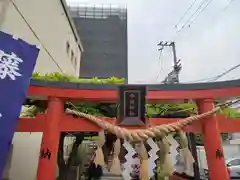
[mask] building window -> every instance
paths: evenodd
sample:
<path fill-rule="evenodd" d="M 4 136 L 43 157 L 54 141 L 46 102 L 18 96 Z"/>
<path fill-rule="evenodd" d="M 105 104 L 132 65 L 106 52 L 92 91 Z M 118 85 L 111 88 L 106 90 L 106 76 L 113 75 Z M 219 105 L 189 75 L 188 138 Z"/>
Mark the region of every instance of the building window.
<path fill-rule="evenodd" d="M 71 51 L 71 62 L 74 63 L 74 53 L 75 52 Z"/>
<path fill-rule="evenodd" d="M 69 56 L 70 46 L 69 42 L 68 41 L 66 44 L 66 51 Z"/>

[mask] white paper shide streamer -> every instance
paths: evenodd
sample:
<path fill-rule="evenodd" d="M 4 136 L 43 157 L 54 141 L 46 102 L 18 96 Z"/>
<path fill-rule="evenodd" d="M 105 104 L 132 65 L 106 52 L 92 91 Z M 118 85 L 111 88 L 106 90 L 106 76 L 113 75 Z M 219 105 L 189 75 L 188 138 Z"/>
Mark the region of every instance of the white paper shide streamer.
<path fill-rule="evenodd" d="M 134 164 L 134 160 L 133 156 L 137 153 L 136 152 L 132 146 L 129 142 L 125 141 L 123 144 L 123 147 L 127 150 L 127 154 L 125 156 L 126 161 L 123 165 L 123 168 L 122 175 L 124 179 L 125 180 L 130 180 L 132 179 L 130 175 L 132 172 L 133 171 L 132 164 Z"/>
<path fill-rule="evenodd" d="M 158 158 L 157 151 L 158 153 L 159 149 L 158 145 L 154 142 L 152 138 L 151 138 L 147 140 L 148 145 L 152 148 L 151 149 L 148 153 L 150 157 L 149 157 L 148 161 L 149 165 L 149 167 L 148 171 L 149 179 L 154 176 L 154 170 L 156 167 L 155 159 L 156 161 Z"/>

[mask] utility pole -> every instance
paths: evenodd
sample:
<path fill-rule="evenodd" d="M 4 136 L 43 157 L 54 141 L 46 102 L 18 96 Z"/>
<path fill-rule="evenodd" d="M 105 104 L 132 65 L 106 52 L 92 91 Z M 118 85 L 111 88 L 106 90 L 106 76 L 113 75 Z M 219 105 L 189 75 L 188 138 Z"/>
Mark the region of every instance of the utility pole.
<path fill-rule="evenodd" d="M 164 42 L 162 41 L 157 45 L 161 47 L 157 50 L 160 51 L 161 51 L 165 48 L 163 47 L 172 47 L 173 55 L 173 60 L 174 64 L 173 69 L 162 82 L 162 83 L 167 84 L 178 84 L 179 82 L 179 74 L 182 68 L 181 63 L 180 65 L 181 60 L 179 59 L 178 61 L 177 58 L 176 51 L 175 42 Z M 200 178 L 200 174 L 198 162 L 198 156 L 196 147 L 195 134 L 193 133 L 187 133 L 187 137 L 189 142 L 189 148 L 195 160 L 195 163 L 193 164 L 194 178 L 195 180 L 199 180 Z"/>
<path fill-rule="evenodd" d="M 176 42 L 165 42 L 162 41 L 157 45 L 161 47 L 157 50 L 160 51 L 161 51 L 165 48 L 163 47 L 172 47 L 173 55 L 173 60 L 174 64 L 173 69 L 167 76 L 163 81 L 163 83 L 168 84 L 172 84 L 179 83 L 179 74 L 182 68 L 181 63 L 180 65 L 181 60 L 177 60 L 176 50 L 175 43 Z"/>

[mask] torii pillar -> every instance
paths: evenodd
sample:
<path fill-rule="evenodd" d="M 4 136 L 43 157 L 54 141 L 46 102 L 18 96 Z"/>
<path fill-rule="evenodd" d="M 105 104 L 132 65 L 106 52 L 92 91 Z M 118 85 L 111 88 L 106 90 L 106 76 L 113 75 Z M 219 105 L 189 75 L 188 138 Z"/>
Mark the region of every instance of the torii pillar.
<path fill-rule="evenodd" d="M 55 172 L 57 164 L 57 159 L 58 147 L 60 135 L 59 126 L 64 113 L 64 104 L 62 100 L 58 98 L 53 97 L 48 99 L 48 108 L 45 123 L 46 123 L 44 132 L 43 133 L 41 146 L 37 175 L 37 180 L 55 180 Z"/>
<path fill-rule="evenodd" d="M 209 178 L 212 180 L 229 180 L 229 177 L 223 154 L 222 141 L 219 128 L 218 126 L 218 122 L 216 116 L 217 115 L 214 115 L 209 117 L 202 120 L 202 131 L 204 138 L 204 147 L 206 152 L 207 164 L 208 162 Z M 201 100 L 198 100 L 197 102 L 199 114 L 206 113 L 204 112 L 211 111 L 214 107 L 214 100 L 212 99 L 205 99 Z"/>

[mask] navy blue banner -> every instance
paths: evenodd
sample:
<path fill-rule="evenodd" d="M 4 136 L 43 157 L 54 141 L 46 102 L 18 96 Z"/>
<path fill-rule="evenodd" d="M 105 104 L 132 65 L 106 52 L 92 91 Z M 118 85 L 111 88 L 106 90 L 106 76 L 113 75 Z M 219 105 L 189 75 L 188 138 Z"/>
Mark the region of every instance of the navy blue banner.
<path fill-rule="evenodd" d="M 0 179 L 2 179 L 3 172 L 14 133 L 17 121 L 18 121 L 21 110 L 21 107 L 24 101 L 30 81 L 36 62 L 38 56 L 39 50 L 35 45 L 31 45 L 24 41 L 20 39 L 16 39 L 10 35 L 0 31 Z"/>

